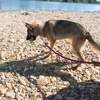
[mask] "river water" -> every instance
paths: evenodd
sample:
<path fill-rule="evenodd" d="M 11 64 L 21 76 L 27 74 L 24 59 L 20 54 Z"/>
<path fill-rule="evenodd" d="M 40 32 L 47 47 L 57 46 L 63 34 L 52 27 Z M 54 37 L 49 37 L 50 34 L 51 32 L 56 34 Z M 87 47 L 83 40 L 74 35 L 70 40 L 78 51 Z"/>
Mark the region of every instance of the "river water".
<path fill-rule="evenodd" d="M 55 2 L 41 1 L 27 0 L 0 0 L 0 10 L 62 10 L 77 11 L 100 11 L 100 4 L 93 4 L 79 3 L 73 3 L 59 2 Z"/>

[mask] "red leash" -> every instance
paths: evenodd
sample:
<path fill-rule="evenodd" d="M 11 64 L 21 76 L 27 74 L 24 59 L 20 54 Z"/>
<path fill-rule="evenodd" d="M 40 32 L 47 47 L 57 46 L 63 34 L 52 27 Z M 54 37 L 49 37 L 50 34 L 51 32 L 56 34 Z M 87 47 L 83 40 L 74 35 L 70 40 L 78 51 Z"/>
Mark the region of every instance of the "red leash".
<path fill-rule="evenodd" d="M 68 58 L 57 52 L 50 48 L 47 43 L 44 44 L 52 51 L 59 56 L 65 59 L 70 60 L 75 62 L 79 62 L 89 64 L 99 65 L 100 63 L 100 62 L 95 62 L 94 60 L 94 62 L 82 61 L 75 60 Z"/>

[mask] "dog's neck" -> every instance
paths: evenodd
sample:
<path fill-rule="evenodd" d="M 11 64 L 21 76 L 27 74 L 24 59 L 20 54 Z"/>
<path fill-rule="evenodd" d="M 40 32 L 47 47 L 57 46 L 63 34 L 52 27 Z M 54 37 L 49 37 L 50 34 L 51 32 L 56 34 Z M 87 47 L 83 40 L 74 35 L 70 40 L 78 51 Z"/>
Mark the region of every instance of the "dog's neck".
<path fill-rule="evenodd" d="M 43 37 L 45 37 L 45 34 L 43 30 L 45 23 L 40 23 L 38 24 L 39 26 L 40 34 L 39 35 Z"/>

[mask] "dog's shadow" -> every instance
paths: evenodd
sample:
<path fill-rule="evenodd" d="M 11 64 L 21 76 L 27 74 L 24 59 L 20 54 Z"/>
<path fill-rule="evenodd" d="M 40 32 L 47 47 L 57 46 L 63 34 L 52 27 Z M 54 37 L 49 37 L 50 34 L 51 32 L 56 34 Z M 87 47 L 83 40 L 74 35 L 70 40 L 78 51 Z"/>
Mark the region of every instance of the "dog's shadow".
<path fill-rule="evenodd" d="M 43 53 L 42 56 L 41 54 L 42 58 L 38 56 L 41 56 L 39 55 L 33 57 L 29 57 L 29 58 L 17 61 L 6 62 L 1 64 L 0 65 L 0 72 L 14 72 L 16 76 L 16 73 L 18 73 L 23 76 L 24 75 L 31 83 L 35 84 L 38 90 L 42 95 L 43 100 L 81 100 L 85 99 L 83 100 L 100 100 L 100 82 L 96 82 L 92 80 L 91 80 L 84 82 L 79 83 L 71 74 L 67 73 L 61 73 L 63 72 L 58 73 L 54 73 L 54 69 L 55 71 L 56 69 L 60 71 L 60 67 L 62 67 L 68 64 L 64 61 L 59 61 L 47 63 L 42 63 L 41 60 L 45 59 L 46 55 L 45 57 Z M 41 75 L 46 76 L 50 76 L 57 77 L 61 78 L 61 80 L 69 82 L 69 86 L 67 86 L 57 92 L 56 94 L 48 96 L 47 98 L 46 93 L 43 92 L 37 83 L 35 79 L 34 82 L 30 80 L 30 76 L 32 75 L 35 76 L 39 76 Z M 26 71 L 24 71 L 24 67 L 25 68 L 29 69 Z M 59 99 L 59 96 L 58 95 L 62 96 L 61 97 L 61 99 Z"/>

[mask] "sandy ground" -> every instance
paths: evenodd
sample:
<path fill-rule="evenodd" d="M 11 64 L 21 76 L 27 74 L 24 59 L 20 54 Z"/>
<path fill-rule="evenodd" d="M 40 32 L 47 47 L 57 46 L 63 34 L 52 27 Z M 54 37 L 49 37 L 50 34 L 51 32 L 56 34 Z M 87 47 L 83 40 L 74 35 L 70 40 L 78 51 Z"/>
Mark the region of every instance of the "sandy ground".
<path fill-rule="evenodd" d="M 100 44 L 100 12 L 84 12 L 62 11 L 13 11 L 9 12 L 5 11 L 0 11 L 0 35 L 1 33 L 0 40 L 0 93 L 0 100 L 100 100 L 100 65 L 92 65 L 84 64 L 75 71 L 70 70 L 70 68 L 74 65 L 68 61 L 64 59 L 59 57 L 55 54 L 53 52 L 53 57 L 48 58 L 43 60 L 40 59 L 47 54 L 44 53 L 47 52 L 48 48 L 44 45 L 43 41 L 48 41 L 45 39 L 41 39 L 39 36 L 36 41 L 31 44 L 27 41 L 25 40 L 26 38 L 26 29 L 25 24 L 26 22 L 31 23 L 45 22 L 46 21 L 52 19 L 57 19 L 55 20 L 61 19 L 73 21 L 77 22 L 84 26 L 91 34 L 92 35 L 94 40 L 99 44 Z M 77 59 L 77 57 L 73 51 L 71 45 L 71 41 L 67 40 L 61 40 L 56 42 L 55 50 L 59 51 L 60 52 L 64 55 L 68 57 L 73 59 Z M 94 51 L 93 49 L 87 41 L 84 46 L 82 52 L 86 61 L 99 61 L 100 63 L 100 52 Z"/>

